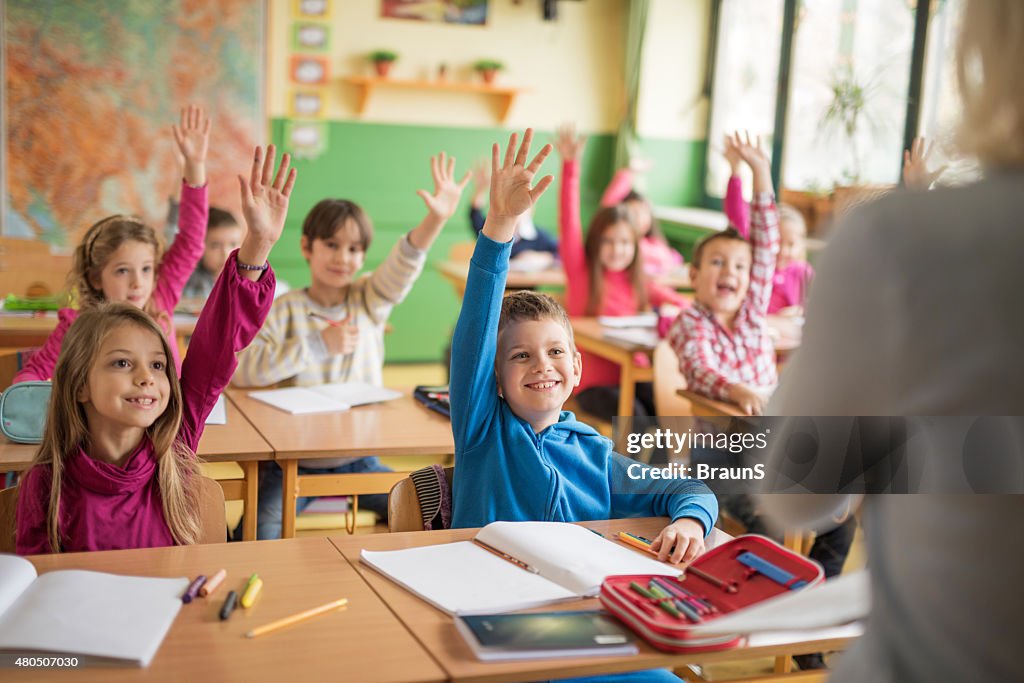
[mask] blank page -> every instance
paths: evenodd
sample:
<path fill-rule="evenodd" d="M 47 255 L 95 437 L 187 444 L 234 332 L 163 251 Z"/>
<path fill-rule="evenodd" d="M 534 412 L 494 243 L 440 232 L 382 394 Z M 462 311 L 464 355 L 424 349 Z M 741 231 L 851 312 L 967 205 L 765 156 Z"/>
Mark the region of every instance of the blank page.
<path fill-rule="evenodd" d="M 147 667 L 182 606 L 181 597 L 189 582 L 184 578 L 151 578 L 123 576 L 89 571 L 67 570 L 42 574 L 3 615 L 0 624 L 0 648 L 16 651 L 41 651 L 126 660 Z"/>
<path fill-rule="evenodd" d="M 574 593 L 491 553 L 472 542 L 465 541 L 393 551 L 375 552 L 363 550 L 361 554 L 362 561 L 438 608 L 450 614 L 479 614 L 498 613 L 539 606 L 576 598 Z"/>

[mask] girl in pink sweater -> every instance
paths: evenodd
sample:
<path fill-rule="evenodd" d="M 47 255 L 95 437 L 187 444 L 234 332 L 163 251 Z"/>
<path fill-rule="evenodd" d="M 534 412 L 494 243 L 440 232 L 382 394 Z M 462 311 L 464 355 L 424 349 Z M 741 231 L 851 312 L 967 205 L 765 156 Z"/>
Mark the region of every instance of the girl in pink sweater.
<path fill-rule="evenodd" d="M 206 418 L 236 367 L 235 354 L 248 344 L 260 328 L 273 301 L 275 279 L 265 259 L 282 231 L 295 176 L 286 154 L 272 183 L 274 150 L 271 145 L 264 163 L 261 149 L 257 147 L 249 181 L 239 176 L 247 234 L 241 248 L 231 254 L 200 316 L 179 381 L 172 359 L 171 345 L 154 320 L 135 305 L 105 302 L 82 313 L 71 327 L 57 363 L 43 441 L 33 463 L 20 484 L 16 520 L 16 547 L 19 554 L 135 548 L 197 543 L 201 528 L 197 491 L 199 472 L 195 453 Z"/>
<path fill-rule="evenodd" d="M 771 314 L 777 313 L 800 314 L 806 299 L 808 286 L 814 276 L 814 270 L 806 259 L 806 242 L 807 226 L 802 214 L 792 206 L 779 203 L 780 235 L 780 249 L 773 278 L 771 296 L 767 312 Z M 732 169 L 722 208 L 730 222 L 744 239 L 749 239 L 750 227 L 750 210 L 742 195 L 742 182 L 737 171 L 741 161 L 737 148 L 739 132 L 725 136 L 724 155 Z"/>
<path fill-rule="evenodd" d="M 50 379 L 53 375 L 64 337 L 80 312 L 94 307 L 103 302 L 127 303 L 143 310 L 155 320 L 168 340 L 175 367 L 181 371 L 172 316 L 185 285 L 203 254 L 208 210 L 205 163 L 208 145 L 210 122 L 200 107 L 191 105 L 182 109 L 180 126 L 172 126 L 175 139 L 185 162 L 179 217 L 179 234 L 165 255 L 155 230 L 137 218 L 125 215 L 109 216 L 90 227 L 75 251 L 69 281 L 78 298 L 78 309 L 66 308 L 58 312 L 58 324 L 43 346 L 33 354 L 25 366 L 14 378 L 14 382 Z"/>
<path fill-rule="evenodd" d="M 586 139 L 577 135 L 572 126 L 562 126 L 557 133 L 555 147 L 563 159 L 560 204 L 560 255 L 566 275 L 566 308 L 571 316 L 627 316 L 667 304 L 680 308 L 688 305 L 687 300 L 674 291 L 649 280 L 644 273 L 638 247 L 639 237 L 633 223 L 633 214 L 623 203 L 603 208 L 593 217 L 584 243 L 580 216 L 579 161 Z M 609 419 L 617 414 L 620 372 L 617 364 L 583 351 L 583 375 L 576 392 L 578 401 L 584 410 L 602 419 Z M 649 383 L 639 383 L 633 410 L 635 415 L 654 415 L 653 392 Z M 635 361 L 642 366 L 649 362 L 641 353 Z"/>
<path fill-rule="evenodd" d="M 635 170 L 632 165 L 618 170 L 602 196 L 601 207 L 613 206 L 620 203 L 626 206 L 633 214 L 633 221 L 639 235 L 639 246 L 644 272 L 651 277 L 665 275 L 682 267 L 684 263 L 682 255 L 668 244 L 654 217 L 650 202 L 633 188 Z"/>

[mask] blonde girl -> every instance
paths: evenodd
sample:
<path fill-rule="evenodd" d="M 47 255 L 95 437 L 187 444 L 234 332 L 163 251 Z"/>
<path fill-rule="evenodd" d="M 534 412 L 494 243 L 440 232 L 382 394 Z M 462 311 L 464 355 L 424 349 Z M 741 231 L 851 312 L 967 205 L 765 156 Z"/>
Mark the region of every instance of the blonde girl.
<path fill-rule="evenodd" d="M 275 280 L 266 259 L 282 230 L 295 177 L 286 154 L 272 183 L 275 150 L 270 146 L 264 161 L 262 149 L 257 147 L 249 181 L 240 178 L 243 211 L 249 231 L 241 247 L 231 255 L 200 316 L 179 380 L 172 358 L 172 347 L 155 321 L 136 306 L 120 303 L 101 303 L 82 313 L 70 328 L 55 370 L 53 388 L 43 441 L 34 462 L 19 486 L 16 545 L 19 554 L 149 547 L 196 543 L 200 532 L 197 499 L 197 470 L 195 453 L 206 418 L 236 367 L 235 354 L 248 344 L 262 325 L 273 300 Z"/>
<path fill-rule="evenodd" d="M 14 378 L 15 382 L 50 379 L 53 375 L 64 337 L 80 312 L 104 302 L 128 303 L 153 316 L 168 339 L 175 340 L 172 313 L 180 298 L 184 286 L 203 254 L 208 207 L 205 164 L 211 123 L 199 106 L 191 105 L 182 109 L 180 125 L 171 127 L 185 164 L 181 193 L 178 236 L 165 254 L 154 229 L 136 217 L 115 214 L 89 227 L 74 253 L 72 269 L 68 279 L 69 289 L 77 295 L 78 309 L 66 308 L 58 312 L 58 324 L 45 343 Z M 175 367 L 181 369 L 177 348 L 172 342 L 170 349 Z"/>

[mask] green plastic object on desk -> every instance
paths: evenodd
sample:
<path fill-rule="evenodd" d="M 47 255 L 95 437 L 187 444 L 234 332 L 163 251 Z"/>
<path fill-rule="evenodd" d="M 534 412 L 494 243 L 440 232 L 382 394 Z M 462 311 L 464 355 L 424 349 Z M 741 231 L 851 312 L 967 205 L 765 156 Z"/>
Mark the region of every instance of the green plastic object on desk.
<path fill-rule="evenodd" d="M 31 297 L 20 297 L 13 294 L 8 294 L 4 299 L 3 310 L 18 311 L 41 311 L 58 310 L 61 306 L 61 297 L 57 296 Z"/>

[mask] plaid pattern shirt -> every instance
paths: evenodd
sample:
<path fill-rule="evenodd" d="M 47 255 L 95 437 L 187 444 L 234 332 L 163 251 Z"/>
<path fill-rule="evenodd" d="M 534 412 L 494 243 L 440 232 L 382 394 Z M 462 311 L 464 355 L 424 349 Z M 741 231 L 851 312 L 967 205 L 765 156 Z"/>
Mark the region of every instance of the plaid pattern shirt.
<path fill-rule="evenodd" d="M 772 193 L 758 193 L 751 202 L 751 236 L 753 256 L 748 290 L 730 332 L 718 323 L 709 309 L 698 302 L 681 313 L 670 330 L 669 339 L 680 360 L 680 368 L 691 390 L 717 400 L 728 401 L 727 386 L 741 382 L 753 388 L 774 386 L 777 382 L 774 345 L 766 332 L 766 317 L 772 289 L 772 281 L 780 242 L 778 214 Z"/>

